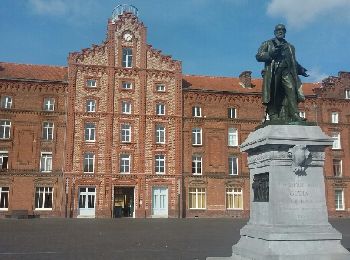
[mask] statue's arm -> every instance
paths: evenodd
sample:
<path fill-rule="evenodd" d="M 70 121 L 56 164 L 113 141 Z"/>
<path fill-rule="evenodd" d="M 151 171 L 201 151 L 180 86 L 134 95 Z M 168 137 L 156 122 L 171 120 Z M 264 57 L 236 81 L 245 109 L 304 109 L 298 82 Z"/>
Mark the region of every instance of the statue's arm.
<path fill-rule="evenodd" d="M 310 76 L 306 73 L 307 71 L 307 69 L 306 69 L 297 62 L 296 61 L 297 70 L 297 74 L 300 75 L 307 77 Z"/>
<path fill-rule="evenodd" d="M 260 47 L 256 55 L 256 60 L 259 62 L 271 62 L 272 60 L 272 59 L 269 53 L 268 47 L 268 43 L 266 42 L 264 42 Z"/>

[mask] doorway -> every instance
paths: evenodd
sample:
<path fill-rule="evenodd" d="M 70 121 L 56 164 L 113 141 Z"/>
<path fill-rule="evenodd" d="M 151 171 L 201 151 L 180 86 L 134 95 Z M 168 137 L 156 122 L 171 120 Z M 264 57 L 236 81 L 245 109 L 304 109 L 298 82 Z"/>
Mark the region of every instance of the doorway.
<path fill-rule="evenodd" d="M 79 190 L 79 213 L 78 217 L 89 217 L 94 218 L 95 216 L 95 203 L 96 191 L 95 187 L 80 187 Z"/>
<path fill-rule="evenodd" d="M 113 212 L 113 218 L 129 217 L 133 217 L 135 216 L 134 211 L 134 187 L 114 187 L 114 191 Z"/>
<path fill-rule="evenodd" d="M 153 188 L 152 201 L 152 213 L 153 217 L 168 217 L 168 188 L 166 187 L 155 187 Z"/>

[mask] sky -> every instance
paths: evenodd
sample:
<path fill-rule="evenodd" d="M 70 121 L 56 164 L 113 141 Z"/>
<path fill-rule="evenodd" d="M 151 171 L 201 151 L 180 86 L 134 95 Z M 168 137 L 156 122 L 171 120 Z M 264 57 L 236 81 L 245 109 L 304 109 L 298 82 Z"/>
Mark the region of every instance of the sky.
<path fill-rule="evenodd" d="M 310 78 L 303 78 L 303 82 L 318 82 L 329 76 L 337 76 L 339 71 L 350 71 L 350 0 L 174 0 L 126 0 L 122 1 L 102 0 L 1 0 L 0 11 L 0 61 L 20 63 L 66 66 L 68 53 L 77 51 L 103 42 L 106 38 L 107 22 L 116 6 L 120 4 L 130 4 L 136 6 L 139 11 L 138 17 L 147 27 L 147 42 L 167 55 L 171 55 L 174 59 L 182 61 L 183 74 L 236 77 L 243 71 L 250 70 L 255 78 L 259 77 L 263 64 L 256 61 L 255 56 L 261 43 L 273 37 L 274 26 L 279 23 L 285 24 L 287 29 L 286 39 L 295 46 L 298 62 L 309 70 Z"/>

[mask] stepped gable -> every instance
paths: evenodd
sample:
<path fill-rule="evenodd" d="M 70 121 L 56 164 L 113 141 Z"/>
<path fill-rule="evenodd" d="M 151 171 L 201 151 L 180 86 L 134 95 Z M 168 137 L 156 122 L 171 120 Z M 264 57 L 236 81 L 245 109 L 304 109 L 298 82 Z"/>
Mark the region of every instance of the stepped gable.
<path fill-rule="evenodd" d="M 200 75 L 183 75 L 183 89 L 197 89 L 209 91 L 226 91 L 238 93 L 249 93 L 254 94 L 262 92 L 262 79 L 258 78 L 252 79 L 251 84 L 252 82 L 252 88 L 243 88 L 239 78 L 231 77 L 208 76 Z M 318 88 L 322 85 L 319 83 L 303 83 L 303 91 L 305 95 L 315 95 L 314 89 Z"/>
<path fill-rule="evenodd" d="M 4 62 L 0 62 L 0 79 L 32 80 L 43 81 L 67 82 L 67 75 L 68 71 L 67 67 L 59 66 L 40 65 L 26 64 L 10 63 Z"/>

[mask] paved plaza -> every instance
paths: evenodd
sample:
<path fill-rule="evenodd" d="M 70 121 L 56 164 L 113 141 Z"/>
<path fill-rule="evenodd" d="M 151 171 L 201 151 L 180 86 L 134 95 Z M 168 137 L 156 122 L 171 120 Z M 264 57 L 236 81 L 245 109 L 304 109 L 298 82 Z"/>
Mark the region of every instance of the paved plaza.
<path fill-rule="evenodd" d="M 142 260 L 151 259 L 199 259 L 204 259 L 209 256 L 231 256 L 231 246 L 238 241 L 240 228 L 245 224 L 247 220 L 235 219 L 42 219 L 22 220 L 6 219 L 0 221 L 0 259 L 113 259 L 138 259 Z M 349 251 L 350 247 L 350 219 L 335 219 L 331 221 L 332 225 L 344 234 L 342 243 Z"/>

